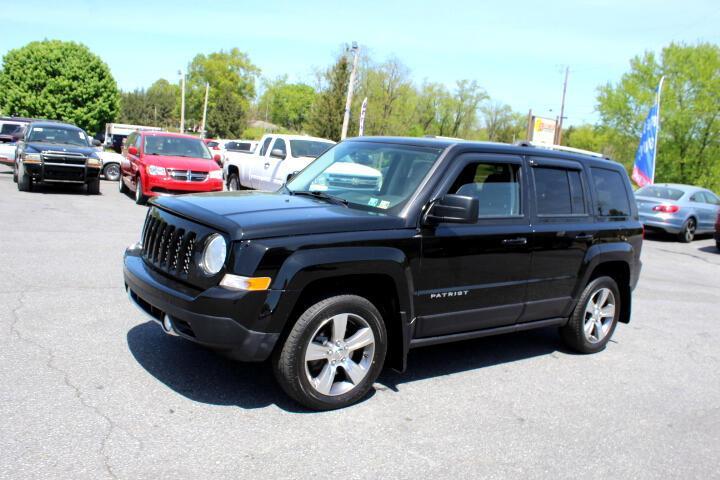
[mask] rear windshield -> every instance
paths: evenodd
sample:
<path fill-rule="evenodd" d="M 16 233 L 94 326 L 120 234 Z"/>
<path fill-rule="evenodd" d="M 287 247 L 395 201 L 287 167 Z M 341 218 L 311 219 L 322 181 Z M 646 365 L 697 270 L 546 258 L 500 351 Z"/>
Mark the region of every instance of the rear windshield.
<path fill-rule="evenodd" d="M 646 186 L 636 191 L 635 194 L 639 196 L 656 198 L 668 200 L 679 200 L 683 196 L 684 192 L 681 190 L 667 187 L 657 186 Z"/>

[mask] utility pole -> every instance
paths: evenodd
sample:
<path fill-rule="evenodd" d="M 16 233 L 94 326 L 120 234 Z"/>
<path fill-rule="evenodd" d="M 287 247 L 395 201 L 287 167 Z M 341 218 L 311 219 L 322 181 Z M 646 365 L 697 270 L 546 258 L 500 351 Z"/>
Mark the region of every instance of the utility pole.
<path fill-rule="evenodd" d="M 178 72 L 181 78 L 181 109 L 180 116 L 181 114 L 180 121 L 180 133 L 184 133 L 185 127 L 185 75 L 180 69 Z"/>
<path fill-rule="evenodd" d="M 353 66 L 350 77 L 343 121 L 341 135 L 341 140 L 345 139 L 347 135 L 353 91 L 354 84 L 360 49 L 357 42 L 353 41 L 351 50 L 354 54 Z"/>
<path fill-rule="evenodd" d="M 533 119 L 532 110 L 533 109 L 529 109 L 527 121 L 527 125 L 526 140 L 529 142 L 533 141 L 532 140 L 533 126 L 532 117 Z"/>
<path fill-rule="evenodd" d="M 559 120 L 556 125 L 557 127 L 555 144 L 560 145 L 562 141 L 562 131 L 564 115 L 565 102 L 566 94 L 569 72 L 569 66 L 566 66 L 565 73 L 563 88 L 560 113 Z"/>
<path fill-rule="evenodd" d="M 204 101 L 203 116 L 202 115 L 201 136 L 203 138 L 205 138 L 206 132 L 206 119 L 208 102 L 209 90 L 209 82 L 206 82 L 206 89 Z"/>

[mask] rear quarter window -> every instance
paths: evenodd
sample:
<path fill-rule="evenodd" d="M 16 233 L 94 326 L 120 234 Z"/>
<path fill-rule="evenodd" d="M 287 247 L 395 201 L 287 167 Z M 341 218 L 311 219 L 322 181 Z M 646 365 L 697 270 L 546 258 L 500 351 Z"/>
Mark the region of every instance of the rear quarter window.
<path fill-rule="evenodd" d="M 625 184 L 625 179 L 618 171 L 601 168 L 591 168 L 596 195 L 597 207 L 597 211 L 598 215 L 612 217 L 630 215 L 630 202 Z"/>

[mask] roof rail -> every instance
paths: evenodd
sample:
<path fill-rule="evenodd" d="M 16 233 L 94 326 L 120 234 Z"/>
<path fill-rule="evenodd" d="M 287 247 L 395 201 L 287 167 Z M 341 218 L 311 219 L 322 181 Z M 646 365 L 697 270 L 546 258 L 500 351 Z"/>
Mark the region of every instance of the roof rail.
<path fill-rule="evenodd" d="M 518 141 L 515 145 L 526 147 L 544 148 L 547 149 L 580 154 L 591 156 L 598 158 L 608 159 L 608 157 L 601 153 L 591 151 L 577 148 L 560 145 L 549 145 L 533 143 L 529 141 Z"/>
<path fill-rule="evenodd" d="M 429 135 L 424 135 L 424 138 L 431 138 L 445 140 L 461 141 L 465 141 L 465 139 L 455 137 L 451 137 L 438 135 L 433 135 L 427 134 Z"/>

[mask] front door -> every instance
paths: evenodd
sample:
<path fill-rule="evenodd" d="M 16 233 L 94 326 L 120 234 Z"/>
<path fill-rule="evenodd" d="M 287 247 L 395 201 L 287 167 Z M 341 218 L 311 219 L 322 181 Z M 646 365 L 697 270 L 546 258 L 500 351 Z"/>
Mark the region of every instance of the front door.
<path fill-rule="evenodd" d="M 530 267 L 530 251 L 532 235 L 528 212 L 525 168 L 521 157 L 465 154 L 458 158 L 436 196 L 451 193 L 479 198 L 479 218 L 475 224 L 444 224 L 422 226 L 422 258 L 416 285 L 415 299 L 417 322 L 415 337 L 430 337 L 511 325 L 515 323 L 522 313 L 526 294 L 526 282 Z"/>
<path fill-rule="evenodd" d="M 260 189 L 268 191 L 274 191 L 278 189 L 279 185 L 274 181 L 276 178 L 276 174 L 284 158 L 279 158 L 272 155 L 272 151 L 279 151 L 285 155 L 287 155 L 286 141 L 281 138 L 277 138 L 268 153 L 262 166 L 260 185 Z"/>

